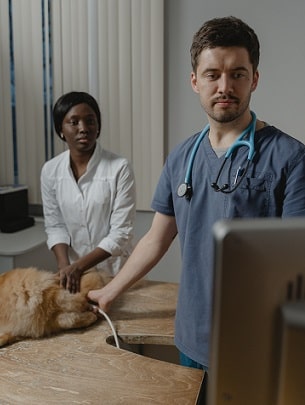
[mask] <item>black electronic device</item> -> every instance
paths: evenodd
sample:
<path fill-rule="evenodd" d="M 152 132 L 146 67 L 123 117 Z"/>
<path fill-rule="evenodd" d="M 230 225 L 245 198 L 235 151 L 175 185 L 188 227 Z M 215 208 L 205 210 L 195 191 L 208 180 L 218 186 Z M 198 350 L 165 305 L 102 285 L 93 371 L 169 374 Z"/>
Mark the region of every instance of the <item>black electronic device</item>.
<path fill-rule="evenodd" d="M 19 231 L 27 228 L 33 226 L 35 221 L 33 217 L 29 216 L 28 197 L 28 190 L 27 186 L 17 185 L 8 185 L 6 186 L 0 186 L 0 231 L 4 233 L 11 233 Z"/>

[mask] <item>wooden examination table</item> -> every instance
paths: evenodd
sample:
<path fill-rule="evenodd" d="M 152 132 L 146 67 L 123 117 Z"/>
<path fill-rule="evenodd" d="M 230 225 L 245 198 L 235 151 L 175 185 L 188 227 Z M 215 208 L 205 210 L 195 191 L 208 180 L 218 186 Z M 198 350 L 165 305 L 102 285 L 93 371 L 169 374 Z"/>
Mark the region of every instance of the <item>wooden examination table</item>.
<path fill-rule="evenodd" d="M 103 318 L 87 329 L 71 331 L 55 336 L 38 340 L 25 340 L 0 349 L 0 405 L 13 404 L 38 405 L 53 404 L 69 405 L 76 404 L 114 404 L 133 405 L 160 404 L 164 405 L 177 404 L 195 404 L 202 377 L 202 371 L 183 367 L 176 364 L 155 359 L 137 354 L 123 348 L 119 349 L 106 342 L 113 342 L 111 329 L 107 321 Z M 149 281 L 145 280 L 138 283 L 121 297 L 113 306 L 109 315 L 124 347 L 127 342 L 133 347 L 136 343 L 143 347 L 150 345 L 167 345 L 168 351 L 173 344 L 173 325 L 178 284 Z"/>

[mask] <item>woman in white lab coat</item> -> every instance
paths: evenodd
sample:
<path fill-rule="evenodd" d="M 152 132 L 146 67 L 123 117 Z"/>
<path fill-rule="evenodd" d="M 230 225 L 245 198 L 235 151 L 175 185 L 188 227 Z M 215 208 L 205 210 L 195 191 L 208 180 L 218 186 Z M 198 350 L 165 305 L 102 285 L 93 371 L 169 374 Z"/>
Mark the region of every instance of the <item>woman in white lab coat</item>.
<path fill-rule="evenodd" d="M 135 181 L 131 166 L 126 159 L 102 148 L 101 143 L 96 141 L 100 137 L 101 125 L 101 113 L 97 102 L 90 94 L 83 92 L 70 92 L 60 97 L 55 104 L 53 111 L 54 126 L 58 136 L 67 144 L 68 149 L 44 164 L 41 174 L 41 187 L 45 225 L 48 246 L 55 255 L 62 285 L 73 293 L 79 291 L 80 278 L 85 271 L 95 266 L 104 270 L 110 275 L 116 274 L 126 260 L 132 248 L 132 238 L 135 213 Z"/>

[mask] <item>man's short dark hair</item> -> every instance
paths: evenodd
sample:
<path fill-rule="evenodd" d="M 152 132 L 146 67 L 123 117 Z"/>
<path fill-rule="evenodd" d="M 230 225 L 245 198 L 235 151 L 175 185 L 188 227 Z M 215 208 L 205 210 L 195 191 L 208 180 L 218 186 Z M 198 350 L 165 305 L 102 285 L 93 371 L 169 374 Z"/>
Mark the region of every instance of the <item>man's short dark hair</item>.
<path fill-rule="evenodd" d="M 245 48 L 248 52 L 250 61 L 253 67 L 253 72 L 256 71 L 259 63 L 260 51 L 259 41 L 254 30 L 241 20 L 230 15 L 229 17 L 215 18 L 204 23 L 194 36 L 192 45 L 190 50 L 191 56 L 191 62 L 193 71 L 196 75 L 201 52 L 205 49 L 210 48 L 210 49 L 218 47 L 233 47 L 233 46 Z"/>

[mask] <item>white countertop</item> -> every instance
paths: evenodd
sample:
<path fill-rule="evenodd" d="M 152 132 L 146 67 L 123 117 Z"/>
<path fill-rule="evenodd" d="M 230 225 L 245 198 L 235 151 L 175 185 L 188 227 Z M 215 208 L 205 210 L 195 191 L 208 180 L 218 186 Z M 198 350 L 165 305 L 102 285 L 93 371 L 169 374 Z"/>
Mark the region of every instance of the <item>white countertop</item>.
<path fill-rule="evenodd" d="M 44 225 L 43 218 L 35 218 L 35 225 L 20 231 L 12 233 L 6 233 L 0 232 L 0 255 L 5 256 L 14 256 L 23 254 L 35 249 L 40 246 L 46 244 L 46 234 L 44 229 Z"/>

